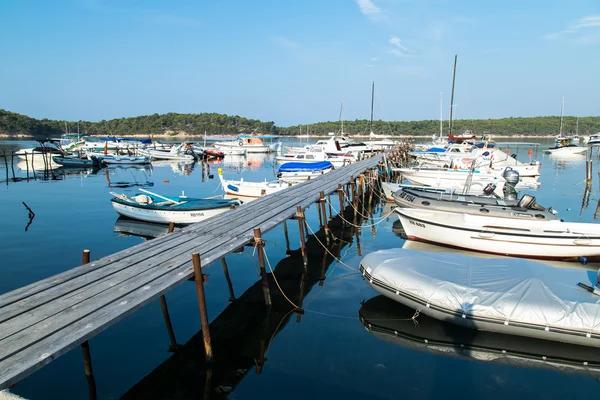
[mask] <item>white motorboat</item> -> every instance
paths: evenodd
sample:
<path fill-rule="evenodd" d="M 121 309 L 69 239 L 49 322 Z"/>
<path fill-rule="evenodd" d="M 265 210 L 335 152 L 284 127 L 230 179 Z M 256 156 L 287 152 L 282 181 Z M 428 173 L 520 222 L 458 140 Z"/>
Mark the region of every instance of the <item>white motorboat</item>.
<path fill-rule="evenodd" d="M 491 216 L 505 218 L 514 218 L 536 220 L 558 220 L 556 212 L 549 208 L 545 208 L 537 204 L 535 197 L 528 195 L 524 195 L 518 200 L 508 200 L 493 198 L 486 196 L 479 196 L 448 193 L 433 193 L 418 189 L 403 188 L 392 195 L 397 206 L 401 208 L 414 208 L 470 214 Z"/>
<path fill-rule="evenodd" d="M 285 182 L 296 182 L 308 180 L 312 178 L 315 178 L 333 170 L 333 165 L 328 161 L 321 161 L 323 162 L 301 163 L 289 162 L 281 165 L 277 174 L 278 178 Z"/>
<path fill-rule="evenodd" d="M 238 180 L 225 180 L 222 175 L 222 169 L 218 168 L 218 175 L 223 189 L 227 195 L 238 196 L 248 198 L 259 198 L 282 190 L 292 185 L 292 183 L 284 182 L 278 180 L 276 181 L 268 181 L 260 182 L 246 181 L 242 179 Z"/>
<path fill-rule="evenodd" d="M 214 145 L 217 149 L 225 153 L 225 150 L 231 148 L 243 149 L 246 153 L 268 153 L 272 151 L 271 147 L 263 142 L 262 139 L 255 136 L 245 135 L 239 135 L 236 140 L 227 141 L 223 141 L 215 142 Z"/>
<path fill-rule="evenodd" d="M 350 164 L 356 160 L 354 156 L 351 152 L 336 153 L 328 154 L 319 146 L 310 146 L 310 148 L 304 152 L 294 153 L 288 153 L 276 157 L 276 160 L 280 162 L 285 162 L 308 163 L 319 161 L 330 161 L 335 167 L 339 167 Z"/>
<path fill-rule="evenodd" d="M 600 290 L 597 286 L 598 274 L 582 269 L 553 267 L 533 261 L 512 258 L 501 258 L 493 259 L 454 254 L 425 252 L 405 249 L 390 249 L 370 253 L 362 259 L 360 269 L 370 286 L 381 294 L 433 318 L 469 328 L 600 348 Z"/>
<path fill-rule="evenodd" d="M 138 154 L 152 157 L 153 160 L 174 160 L 193 161 L 198 159 L 198 155 L 194 151 L 190 143 L 182 143 L 181 145 L 172 147 L 170 150 L 166 151 L 158 149 L 154 149 L 150 148 L 138 150 Z"/>
<path fill-rule="evenodd" d="M 597 134 L 590 135 L 588 140 L 587 142 L 588 146 L 592 146 L 592 145 L 596 146 L 600 145 L 600 133 L 595 133 Z"/>
<path fill-rule="evenodd" d="M 588 149 L 587 147 L 579 146 L 572 144 L 567 144 L 565 145 L 558 145 L 544 150 L 544 153 L 549 154 L 558 155 L 567 154 L 578 154 L 585 153 Z M 588 146 L 590 143 L 588 141 Z"/>
<path fill-rule="evenodd" d="M 563 222 L 559 220 L 512 219 L 430 210 L 406 208 L 397 208 L 399 218 L 409 239 L 476 251 L 516 257 L 563 260 L 564 261 L 575 261 L 582 257 L 600 260 L 600 226 L 596 224 Z"/>
<path fill-rule="evenodd" d="M 88 152 L 87 156 L 90 160 L 95 158 L 100 159 L 102 163 L 109 165 L 116 164 L 116 165 L 123 164 L 131 165 L 138 164 L 136 165 L 145 164 L 150 164 L 152 160 L 152 156 L 130 156 L 110 155 L 106 155 L 102 153 L 96 153 Z"/>
<path fill-rule="evenodd" d="M 462 169 L 417 168 L 392 168 L 392 171 L 400 172 L 405 179 L 414 184 L 419 185 L 447 189 L 453 189 L 461 192 L 465 187 L 471 190 L 479 188 L 482 190 L 490 184 L 496 185 L 496 192 L 501 193 L 505 183 L 505 179 L 497 174 L 486 173 L 478 170 Z"/>
<path fill-rule="evenodd" d="M 404 187 L 409 188 L 416 188 L 420 190 L 423 190 L 434 193 L 445 193 L 458 195 L 463 194 L 463 188 L 456 187 L 440 188 L 436 188 L 428 186 L 421 186 L 409 184 L 402 184 L 386 182 L 381 182 L 381 187 L 386 200 L 387 201 L 394 202 L 394 194 Z M 495 195 L 499 196 L 503 194 L 501 189 L 498 193 L 496 190 L 497 188 L 492 184 L 483 187 L 480 185 L 471 186 L 465 194 L 481 196 Z"/>

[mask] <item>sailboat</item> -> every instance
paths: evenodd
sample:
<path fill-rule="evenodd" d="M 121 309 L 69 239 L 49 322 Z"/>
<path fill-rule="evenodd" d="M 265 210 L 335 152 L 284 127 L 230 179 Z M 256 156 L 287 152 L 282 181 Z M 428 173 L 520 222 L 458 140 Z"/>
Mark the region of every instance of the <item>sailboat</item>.
<path fill-rule="evenodd" d="M 388 135 L 378 135 L 373 132 L 373 116 L 374 94 L 374 80 L 372 83 L 371 113 L 370 124 L 370 132 L 369 137 L 373 140 L 364 142 L 365 145 L 370 146 L 372 150 L 382 150 L 393 147 L 395 144 L 394 140 L 388 139 L 392 136 Z"/>
<path fill-rule="evenodd" d="M 570 136 L 569 139 L 569 143 L 573 144 L 577 144 L 580 143 L 580 138 L 578 132 L 579 121 L 579 117 L 577 117 L 576 122 L 576 131 L 575 135 Z"/>
<path fill-rule="evenodd" d="M 370 125 L 370 132 L 369 137 L 372 138 L 384 139 L 389 138 L 392 136 L 390 135 L 379 135 L 374 133 L 373 130 L 373 117 L 374 97 L 374 80 L 372 83 L 372 93 L 371 104 Z"/>
<path fill-rule="evenodd" d="M 562 99 L 561 114 L 559 132 L 558 136 L 555 137 L 556 146 L 550 148 L 543 151 L 548 154 L 559 155 L 566 155 L 579 154 L 583 153 L 587 151 L 587 147 L 580 147 L 574 144 L 570 144 L 569 139 L 563 135 L 563 130 L 564 108 L 564 95 Z"/>
<path fill-rule="evenodd" d="M 449 126 L 449 130 L 448 141 L 452 141 L 455 143 L 462 143 L 463 141 L 475 139 L 475 135 L 470 134 L 456 135 L 453 134 L 453 121 L 452 117 L 453 111 L 453 103 L 455 82 L 456 70 L 457 59 L 457 55 L 455 55 L 453 76 L 452 85 L 451 98 L 450 107 Z"/>
<path fill-rule="evenodd" d="M 310 138 L 311 136 L 308 132 L 308 126 L 307 129 L 306 134 L 302 134 L 302 129 L 300 124 L 300 133 L 295 137 L 300 138 Z"/>

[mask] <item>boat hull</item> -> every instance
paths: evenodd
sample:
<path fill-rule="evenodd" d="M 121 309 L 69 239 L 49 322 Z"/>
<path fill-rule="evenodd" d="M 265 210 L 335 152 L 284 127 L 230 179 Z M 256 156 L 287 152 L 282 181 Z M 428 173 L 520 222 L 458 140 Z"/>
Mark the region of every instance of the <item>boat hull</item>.
<path fill-rule="evenodd" d="M 576 261 L 583 256 L 591 260 L 600 260 L 600 227 L 593 224 L 571 223 L 556 221 L 537 221 L 491 217 L 484 217 L 465 214 L 426 210 L 399 208 L 397 212 L 406 234 L 409 239 L 469 250 L 515 257 L 569 261 Z"/>
<path fill-rule="evenodd" d="M 113 207 L 118 214 L 130 218 L 142 221 L 157 223 L 167 224 L 172 222 L 176 224 L 189 224 L 199 222 L 211 217 L 222 213 L 230 209 L 230 207 L 196 210 L 163 210 L 147 209 L 113 201 L 112 202 Z"/>
<path fill-rule="evenodd" d="M 259 198 L 285 189 L 292 184 L 277 181 L 275 182 L 257 182 L 226 180 L 219 174 L 220 181 L 223 189 L 227 195 L 247 197 L 248 198 Z"/>

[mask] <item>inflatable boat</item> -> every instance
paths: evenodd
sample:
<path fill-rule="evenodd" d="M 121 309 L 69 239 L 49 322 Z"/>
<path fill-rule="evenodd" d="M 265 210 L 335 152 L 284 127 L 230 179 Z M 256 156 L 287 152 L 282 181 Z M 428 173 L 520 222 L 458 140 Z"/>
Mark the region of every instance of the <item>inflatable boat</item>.
<path fill-rule="evenodd" d="M 487 259 L 454 254 L 434 253 L 403 249 L 390 249 L 371 253 L 363 258 L 360 267 L 363 277 L 375 291 L 422 314 L 463 327 L 504 334 L 508 334 L 593 347 L 600 347 L 600 292 L 597 272 L 580 269 L 555 268 L 533 261 L 511 258 Z"/>

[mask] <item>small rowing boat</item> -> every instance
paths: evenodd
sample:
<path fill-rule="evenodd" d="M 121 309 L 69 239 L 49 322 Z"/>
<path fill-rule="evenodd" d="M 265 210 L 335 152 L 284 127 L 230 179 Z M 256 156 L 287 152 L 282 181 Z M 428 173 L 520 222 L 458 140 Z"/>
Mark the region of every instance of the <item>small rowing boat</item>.
<path fill-rule="evenodd" d="M 161 223 L 165 223 L 188 224 L 198 222 L 223 212 L 240 204 L 236 199 L 227 200 L 219 198 L 204 199 L 202 198 L 189 198 L 185 196 L 171 197 L 162 196 L 143 189 L 139 189 L 142 193 L 129 197 L 123 194 L 111 192 L 114 197 L 111 201 L 116 212 L 123 216 L 130 218 L 148 222 Z"/>
<path fill-rule="evenodd" d="M 302 181 L 317 177 L 323 174 L 331 171 L 334 167 L 329 161 L 322 161 L 320 162 L 300 163 L 290 162 L 281 165 L 278 172 L 277 177 L 286 182 L 290 181 L 295 182 Z"/>

